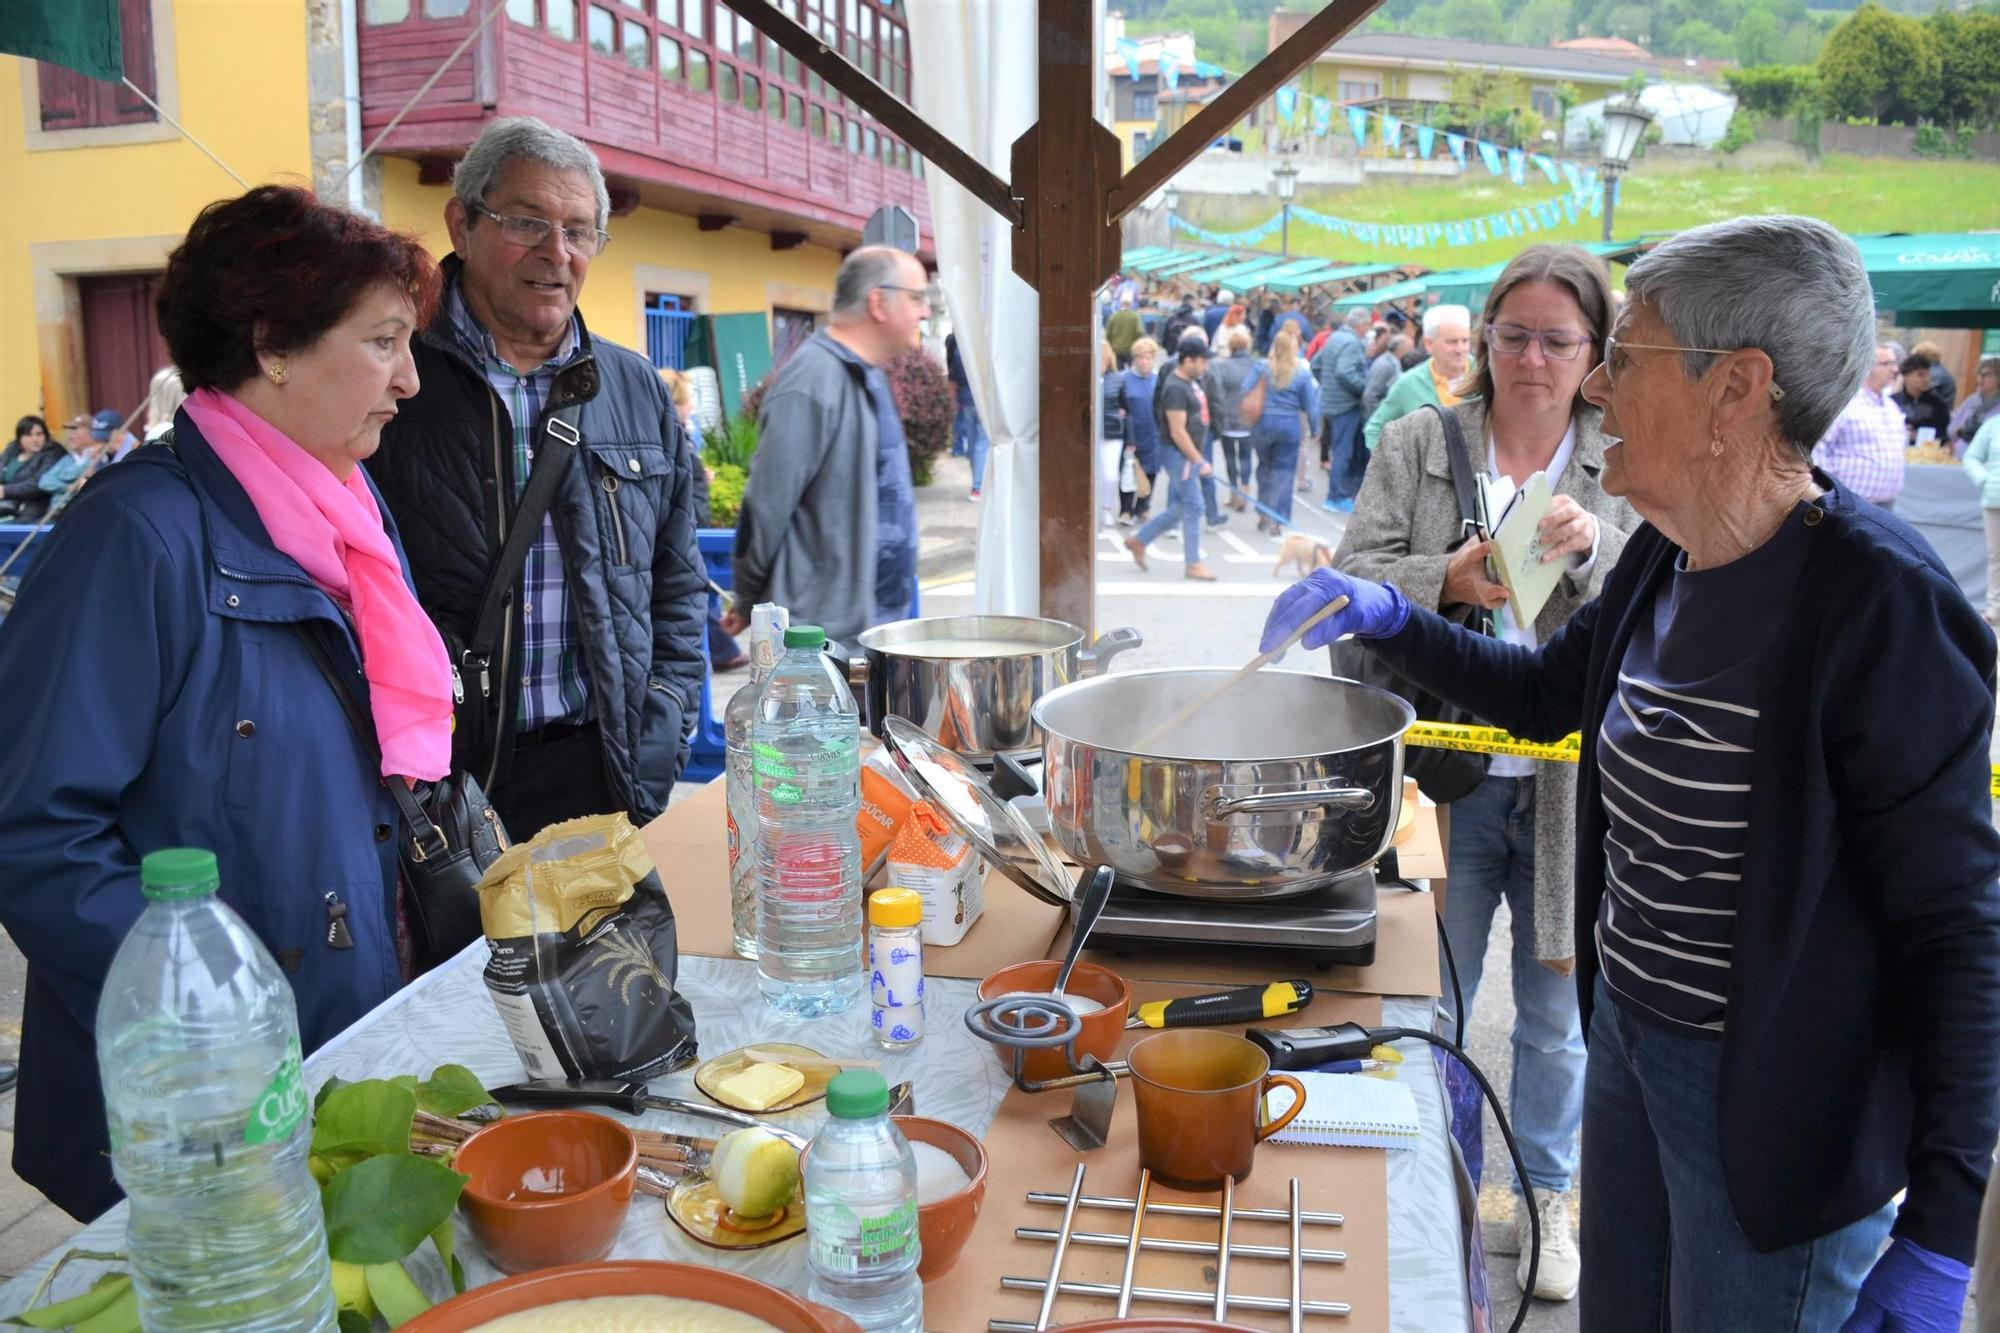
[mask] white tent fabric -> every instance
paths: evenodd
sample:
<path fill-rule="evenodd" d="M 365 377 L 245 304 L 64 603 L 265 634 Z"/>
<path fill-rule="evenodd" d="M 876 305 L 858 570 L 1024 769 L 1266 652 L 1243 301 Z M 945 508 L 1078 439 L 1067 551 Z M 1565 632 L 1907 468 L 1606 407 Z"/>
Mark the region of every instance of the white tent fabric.
<path fill-rule="evenodd" d="M 1039 614 L 1039 297 L 1012 269 L 1012 227 L 943 172 L 926 164 L 939 278 L 978 408 L 993 445 L 987 468 L 975 579 L 975 609 L 982 614 Z M 928 0 L 908 6 L 915 110 L 944 135 L 1004 179 L 1008 174 L 1011 145 L 1035 120 L 1037 109 L 1037 30 L 1034 21 L 1024 21 L 1022 0 Z"/>
<path fill-rule="evenodd" d="M 1711 148 L 1725 136 L 1737 102 L 1733 96 L 1708 86 L 1693 84 L 1650 84 L 1639 93 L 1640 104 L 1652 114 L 1665 144 Z M 1588 146 L 1593 123 L 1601 132 L 1607 98 L 1572 107 L 1565 118 L 1564 143 L 1569 150 L 1580 150 Z"/>

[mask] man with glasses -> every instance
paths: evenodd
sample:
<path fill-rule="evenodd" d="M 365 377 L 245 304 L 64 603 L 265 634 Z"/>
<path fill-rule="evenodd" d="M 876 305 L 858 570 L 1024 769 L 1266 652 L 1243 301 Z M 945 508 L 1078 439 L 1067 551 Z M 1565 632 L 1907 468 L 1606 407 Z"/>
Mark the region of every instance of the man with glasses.
<path fill-rule="evenodd" d="M 743 631 L 752 606 L 770 600 L 789 607 L 795 623 L 817 623 L 832 639 L 849 641 L 870 626 L 908 617 L 916 585 L 917 535 L 914 490 L 901 420 L 883 366 L 917 347 L 929 308 L 926 271 L 913 255 L 885 246 L 867 246 L 853 252 L 837 272 L 831 323 L 803 343 L 768 386 L 759 409 L 759 443 L 739 514 L 734 560 L 735 608 L 723 623 L 733 633 Z"/>
<path fill-rule="evenodd" d="M 1893 344 L 1877 343 L 1872 367 L 1859 390 L 1813 451 L 1813 461 L 1851 491 L 1882 508 L 1889 509 L 1902 488 L 1908 430 L 1904 412 L 1889 395 L 1889 388 L 1897 379 L 1902 354 Z"/>
<path fill-rule="evenodd" d="M 401 531 L 421 601 L 443 634 L 458 679 L 453 763 L 483 783 L 513 838 L 523 840 L 560 819 L 622 811 L 641 824 L 661 811 L 683 765 L 702 678 L 707 585 L 694 537 L 698 467 L 666 390 L 646 358 L 590 334 L 575 308 L 592 260 L 607 243 L 608 192 L 596 158 L 583 143 L 530 117 L 490 122 L 457 167 L 445 217 L 454 251 L 443 263 L 447 286 L 437 317 L 411 345 L 422 386 L 383 430 L 383 446 L 367 466 Z M 516 527 L 534 532 L 523 558 L 496 580 L 501 554 Z M 538 514 L 520 512 L 538 467 L 551 478 L 533 490 Z M 482 605 L 498 609 L 482 629 Z"/>

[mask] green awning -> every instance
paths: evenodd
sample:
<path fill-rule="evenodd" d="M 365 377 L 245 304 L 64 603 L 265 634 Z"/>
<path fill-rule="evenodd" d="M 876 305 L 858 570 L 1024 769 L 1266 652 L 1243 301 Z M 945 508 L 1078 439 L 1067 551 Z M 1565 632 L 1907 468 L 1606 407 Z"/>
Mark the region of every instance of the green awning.
<path fill-rule="evenodd" d="M 1143 272 L 1153 272 L 1163 267 L 1187 261 L 1199 253 L 1179 248 L 1158 248 L 1151 254 L 1141 259 L 1128 262 L 1125 267 L 1130 271 Z"/>
<path fill-rule="evenodd" d="M 1878 309 L 1911 324 L 1977 328 L 2000 326 L 2000 233 L 1952 233 L 1856 238 L 1873 286 Z"/>
<path fill-rule="evenodd" d="M 1454 274 L 1431 274 L 1406 280 L 1370 290 L 1354 292 L 1336 299 L 1332 304 L 1334 309 L 1343 310 L 1358 308 L 1367 308 L 1382 302 L 1402 299 L 1422 295 L 1434 279 L 1458 276 Z"/>
<path fill-rule="evenodd" d="M 1228 260 L 1208 269 L 1195 271 L 1187 275 L 1196 281 L 1230 284 L 1240 282 L 1255 286 L 1254 277 L 1265 272 L 1288 266 L 1289 260 L 1281 256 L 1258 256 L 1253 258 Z"/>
<path fill-rule="evenodd" d="M 1190 253 L 1149 270 L 1152 277 L 1159 278 L 1187 275 L 1196 270 L 1211 267 L 1218 263 L 1219 256 L 1212 254 Z"/>
<path fill-rule="evenodd" d="M 1479 268 L 1428 275 L 1423 290 L 1430 304 L 1461 304 L 1477 314 L 1483 306 L 1490 290 L 1510 261 L 1502 261 Z"/>
<path fill-rule="evenodd" d="M 1293 275 L 1273 279 L 1264 284 L 1277 291 L 1294 292 L 1308 287 L 1361 279 L 1399 270 L 1406 265 L 1383 263 L 1360 265 L 1339 265 L 1321 261 L 1312 268 Z"/>
<path fill-rule="evenodd" d="M 1130 271 L 1147 261 L 1178 253 L 1170 247 L 1148 246 L 1124 251 L 1121 257 L 1121 270 Z"/>

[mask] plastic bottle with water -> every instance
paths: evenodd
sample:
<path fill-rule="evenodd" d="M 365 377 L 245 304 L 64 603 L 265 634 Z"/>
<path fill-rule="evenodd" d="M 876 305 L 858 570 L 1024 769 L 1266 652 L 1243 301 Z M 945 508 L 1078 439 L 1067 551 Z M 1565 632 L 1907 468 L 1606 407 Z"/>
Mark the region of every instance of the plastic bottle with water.
<path fill-rule="evenodd" d="M 764 602 L 753 609 L 751 635 L 751 679 L 732 695 L 724 714 L 726 755 L 725 783 L 733 948 L 737 955 L 750 960 L 758 957 L 757 918 L 757 794 L 752 762 L 750 734 L 757 696 L 782 652 L 781 639 L 790 617 L 786 607 Z"/>
<path fill-rule="evenodd" d="M 149 853 L 141 864 L 141 886 L 148 904 L 111 962 L 97 1011 L 97 1048 L 116 1177 L 131 1202 L 126 1237 L 143 1326 L 152 1333 L 194 1330 L 333 1330 L 336 1313 L 319 1189 L 308 1168 L 311 1122 L 293 994 L 272 957 L 239 916 L 217 898 L 219 879 L 214 854 L 192 848 Z"/>
<path fill-rule="evenodd" d="M 856 820 L 860 807 L 859 713 L 848 686 L 822 652 L 826 637 L 819 627 L 801 625 L 784 631 L 785 653 L 758 695 L 751 731 L 753 768 L 757 782 L 759 983 L 767 1003 L 776 1011 L 808 1019 L 838 1013 L 853 1005 L 862 987 L 862 869 Z"/>
<path fill-rule="evenodd" d="M 807 1297 L 854 1319 L 868 1333 L 921 1333 L 924 1289 L 917 1272 L 921 1251 L 918 1223 L 918 1173 L 913 1151 L 888 1115 L 889 1095 L 885 1080 L 877 1071 L 855 1070 L 837 1075 L 830 1083 L 825 1103 L 829 1116 L 805 1158 L 804 1185 L 811 1278 Z"/>

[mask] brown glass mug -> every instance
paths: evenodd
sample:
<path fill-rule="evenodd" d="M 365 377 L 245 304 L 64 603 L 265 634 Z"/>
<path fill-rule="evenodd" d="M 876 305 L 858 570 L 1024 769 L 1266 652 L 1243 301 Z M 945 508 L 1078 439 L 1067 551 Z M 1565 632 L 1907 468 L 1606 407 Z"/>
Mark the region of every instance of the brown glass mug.
<path fill-rule="evenodd" d="M 1270 1073 L 1267 1054 L 1250 1042 L 1233 1034 L 1184 1028 L 1160 1033 L 1136 1043 L 1128 1057 L 1136 1098 L 1141 1163 L 1158 1181 L 1176 1188 L 1199 1191 L 1219 1188 L 1227 1176 L 1240 1182 L 1250 1175 L 1256 1144 L 1286 1125 L 1304 1108 L 1306 1094 L 1303 1085 L 1290 1075 Z M 1258 1116 L 1263 1094 L 1279 1083 L 1293 1089 L 1294 1102 L 1277 1121 L 1259 1126 Z"/>

